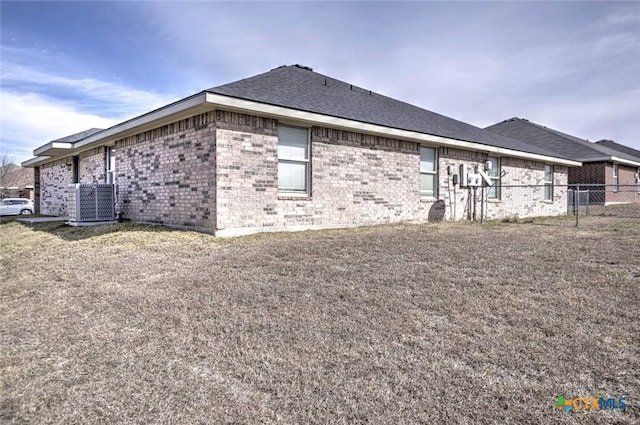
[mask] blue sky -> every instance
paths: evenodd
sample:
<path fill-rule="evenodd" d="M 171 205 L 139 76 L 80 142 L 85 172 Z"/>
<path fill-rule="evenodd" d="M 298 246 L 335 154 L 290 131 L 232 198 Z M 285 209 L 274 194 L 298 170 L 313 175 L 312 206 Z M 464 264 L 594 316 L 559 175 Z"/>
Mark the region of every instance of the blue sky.
<path fill-rule="evenodd" d="M 92 127 L 107 127 L 202 90 L 267 71 L 280 65 L 298 63 L 313 67 L 316 71 L 481 127 L 515 116 L 522 117 L 592 141 L 607 138 L 640 149 L 640 2 L 159 2 L 1 2 L 1 103 L 0 152 L 6 151 L 19 162 L 31 158 L 33 149 L 49 141 Z"/>

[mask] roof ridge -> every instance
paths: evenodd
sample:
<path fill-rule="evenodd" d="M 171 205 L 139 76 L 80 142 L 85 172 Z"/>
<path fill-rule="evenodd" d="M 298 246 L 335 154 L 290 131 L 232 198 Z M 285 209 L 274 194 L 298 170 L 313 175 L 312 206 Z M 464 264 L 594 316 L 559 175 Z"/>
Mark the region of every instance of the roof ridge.
<path fill-rule="evenodd" d="M 640 158 L 640 150 L 635 149 L 632 147 L 624 145 L 608 139 L 603 139 L 596 142 L 595 143 L 599 145 L 615 151 L 618 151 L 625 154 L 635 157 Z"/>
<path fill-rule="evenodd" d="M 501 134 L 517 138 L 525 143 L 548 149 L 558 154 L 583 161 L 592 158 L 601 158 L 604 156 L 610 158 L 616 157 L 622 159 L 637 161 L 639 159 L 632 154 L 615 149 L 607 146 L 589 141 L 538 123 L 517 118 L 512 118 L 487 127 L 488 130 Z"/>

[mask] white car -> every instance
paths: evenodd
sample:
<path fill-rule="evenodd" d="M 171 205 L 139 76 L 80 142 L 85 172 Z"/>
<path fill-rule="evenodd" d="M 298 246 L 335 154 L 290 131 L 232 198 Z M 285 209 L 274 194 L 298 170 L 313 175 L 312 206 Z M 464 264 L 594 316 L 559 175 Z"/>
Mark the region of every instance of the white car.
<path fill-rule="evenodd" d="M 34 204 L 32 200 L 24 198 L 5 198 L 0 201 L 0 216 L 13 215 L 28 215 L 34 213 Z"/>

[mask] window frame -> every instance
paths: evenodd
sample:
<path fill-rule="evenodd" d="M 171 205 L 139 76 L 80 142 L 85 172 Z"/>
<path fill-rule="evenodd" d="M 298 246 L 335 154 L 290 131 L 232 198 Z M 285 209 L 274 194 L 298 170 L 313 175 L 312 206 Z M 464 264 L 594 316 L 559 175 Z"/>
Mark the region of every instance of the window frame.
<path fill-rule="evenodd" d="M 501 200 L 501 157 L 496 157 L 488 156 L 486 161 L 491 161 L 493 166 L 493 160 L 491 159 L 495 159 L 496 167 L 492 167 L 492 169 L 489 173 L 489 176 L 493 183 L 487 190 L 487 200 Z M 492 195 L 492 188 L 495 188 L 495 195 Z M 495 169 L 495 175 L 493 174 Z"/>
<path fill-rule="evenodd" d="M 307 197 L 311 197 L 311 133 L 310 128 L 287 124 L 278 123 L 278 141 L 277 160 L 278 172 L 277 191 L 278 195 L 284 196 Z M 298 159 L 282 158 L 279 151 L 280 141 L 280 129 L 283 127 L 294 129 L 305 130 L 306 134 L 306 158 L 302 160 Z M 305 168 L 305 180 L 304 182 L 305 190 L 303 191 L 290 190 L 280 189 L 280 163 L 299 164 L 304 164 Z"/>
<path fill-rule="evenodd" d="M 619 164 L 615 163 L 613 165 L 613 191 L 618 193 L 619 189 Z"/>
<path fill-rule="evenodd" d="M 544 200 L 554 202 L 554 174 L 555 170 L 553 165 L 545 164 L 544 167 Z M 547 174 L 548 176 L 547 170 L 549 170 L 550 179 L 547 179 Z"/>
<path fill-rule="evenodd" d="M 106 166 L 105 175 L 105 182 L 108 184 L 115 184 L 116 177 L 115 172 L 116 174 L 116 157 L 114 151 L 114 147 L 109 145 L 106 149 L 106 161 L 105 168 Z"/>
<path fill-rule="evenodd" d="M 419 170 L 420 175 L 419 188 L 420 198 L 430 198 L 437 199 L 439 191 L 438 166 L 439 159 L 438 156 L 438 148 L 434 147 L 424 146 L 420 146 L 419 153 L 420 157 Z M 422 166 L 422 151 L 428 149 L 433 151 L 433 170 L 423 171 Z M 433 187 L 432 194 L 422 189 L 422 175 L 427 176 L 431 176 L 433 179 Z"/>
<path fill-rule="evenodd" d="M 640 167 L 637 168 L 636 180 L 637 192 L 640 193 Z"/>

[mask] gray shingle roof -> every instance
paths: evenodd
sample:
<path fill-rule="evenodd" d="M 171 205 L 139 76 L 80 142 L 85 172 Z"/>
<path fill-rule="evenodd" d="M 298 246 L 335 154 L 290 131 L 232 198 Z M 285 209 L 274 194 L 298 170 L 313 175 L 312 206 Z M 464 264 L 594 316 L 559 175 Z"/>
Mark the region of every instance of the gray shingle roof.
<path fill-rule="evenodd" d="M 104 130 L 97 128 L 92 128 L 87 130 L 57 139 L 52 142 L 61 142 L 74 143 L 99 132 Z"/>
<path fill-rule="evenodd" d="M 557 156 L 548 150 L 499 135 L 460 121 L 360 88 L 339 80 L 314 72 L 310 68 L 297 65 L 283 66 L 262 74 L 206 90 L 207 92 L 304 111 L 311 112 L 404 130 L 412 131 L 530 153 L 552 156 Z"/>
<path fill-rule="evenodd" d="M 624 145 L 619 144 L 611 140 L 600 140 L 595 143 L 599 145 L 622 153 L 634 157 L 638 161 L 640 161 L 640 151 Z"/>
<path fill-rule="evenodd" d="M 548 151 L 560 157 L 578 161 L 585 162 L 600 160 L 604 157 L 610 157 L 614 156 L 633 161 L 638 161 L 638 159 L 624 153 L 609 148 L 541 125 L 521 118 L 511 118 L 502 122 L 486 127 L 486 130 L 508 137 L 518 139 L 532 146 L 535 146 Z"/>

